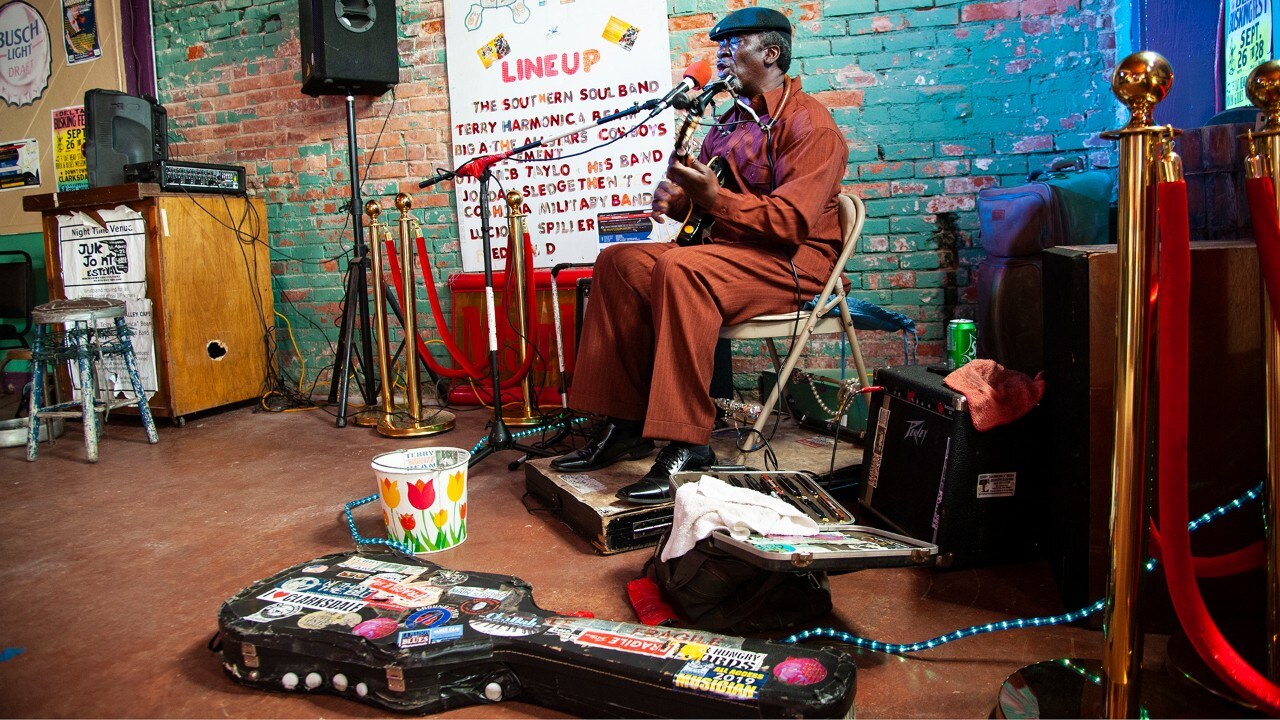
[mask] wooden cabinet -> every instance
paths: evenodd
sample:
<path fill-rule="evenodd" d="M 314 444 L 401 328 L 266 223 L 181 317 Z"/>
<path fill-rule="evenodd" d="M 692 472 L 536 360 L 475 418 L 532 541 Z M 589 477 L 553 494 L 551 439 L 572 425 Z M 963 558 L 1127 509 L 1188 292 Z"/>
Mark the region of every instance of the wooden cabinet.
<path fill-rule="evenodd" d="M 28 196 L 23 199 L 24 210 L 42 213 L 46 265 L 51 299 L 65 298 L 59 217 L 78 212 L 96 220 L 122 206 L 141 214 L 144 235 L 145 296 L 150 299 L 154 347 L 156 391 L 149 404 L 156 415 L 178 419 L 187 414 L 259 397 L 263 393 L 268 362 L 267 343 L 274 320 L 265 208 L 261 200 L 225 195 L 204 195 L 162 192 L 156 185 L 129 184 L 71 192 Z"/>

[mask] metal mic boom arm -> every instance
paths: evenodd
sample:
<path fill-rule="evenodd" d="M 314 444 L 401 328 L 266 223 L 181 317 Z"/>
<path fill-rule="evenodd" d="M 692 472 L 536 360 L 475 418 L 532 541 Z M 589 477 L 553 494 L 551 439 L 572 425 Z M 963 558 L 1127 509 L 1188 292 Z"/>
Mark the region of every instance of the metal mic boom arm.
<path fill-rule="evenodd" d="M 644 110 L 654 110 L 647 101 L 645 104 L 635 104 L 630 107 L 602 117 L 590 124 L 550 138 L 536 140 L 503 153 L 473 157 L 462 164 L 455 170 L 444 170 L 435 175 L 418 183 L 420 188 L 427 188 L 440 182 L 460 176 L 477 178 L 495 164 L 510 157 L 541 147 L 554 144 L 565 138 L 622 118 L 634 115 Z"/>

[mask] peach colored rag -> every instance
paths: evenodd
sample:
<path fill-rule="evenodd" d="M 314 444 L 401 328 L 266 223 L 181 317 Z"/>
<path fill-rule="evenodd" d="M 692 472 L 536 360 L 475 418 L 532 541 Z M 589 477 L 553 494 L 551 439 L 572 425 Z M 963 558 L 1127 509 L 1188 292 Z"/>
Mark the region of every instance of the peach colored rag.
<path fill-rule="evenodd" d="M 974 427 L 980 432 L 1015 421 L 1030 411 L 1043 397 L 1045 385 L 1042 372 L 1033 379 L 1023 372 L 1008 369 L 989 359 L 975 359 L 944 377 L 944 384 L 966 397 Z"/>

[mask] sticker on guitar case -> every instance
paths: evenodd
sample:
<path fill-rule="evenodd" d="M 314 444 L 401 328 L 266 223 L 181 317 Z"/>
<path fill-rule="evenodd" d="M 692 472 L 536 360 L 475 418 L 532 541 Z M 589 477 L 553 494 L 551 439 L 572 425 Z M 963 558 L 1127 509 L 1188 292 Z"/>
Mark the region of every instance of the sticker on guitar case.
<path fill-rule="evenodd" d="M 535 614 L 522 612 L 493 612 L 470 619 L 470 626 L 476 631 L 490 635 L 509 637 L 515 637 L 531 635 L 542 631 L 546 627 L 542 619 Z"/>
<path fill-rule="evenodd" d="M 454 613 L 450 608 L 442 606 L 432 606 L 412 613 L 405 619 L 405 627 L 412 629 L 419 628 L 424 629 L 431 628 L 448 623 L 453 618 Z"/>
<path fill-rule="evenodd" d="M 386 637 L 396 631 L 398 625 L 397 621 L 391 618 L 380 617 L 364 621 L 351 628 L 353 633 L 371 640 L 374 640 Z"/>
<path fill-rule="evenodd" d="M 262 623 L 266 622 L 270 622 L 290 617 L 299 613 L 302 609 L 300 606 L 289 603 L 274 603 L 253 614 L 245 616 L 246 620 Z"/>

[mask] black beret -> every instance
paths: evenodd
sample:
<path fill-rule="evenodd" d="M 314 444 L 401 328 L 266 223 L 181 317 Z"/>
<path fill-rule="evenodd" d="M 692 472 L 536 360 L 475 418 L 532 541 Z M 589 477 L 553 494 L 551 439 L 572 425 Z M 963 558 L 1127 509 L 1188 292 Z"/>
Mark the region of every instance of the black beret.
<path fill-rule="evenodd" d="M 748 7 L 734 11 L 719 21 L 710 31 L 709 38 L 713 41 L 717 41 L 724 37 L 743 33 L 773 30 L 780 31 L 790 35 L 792 30 L 791 26 L 786 16 L 773 9 L 754 7 Z"/>

